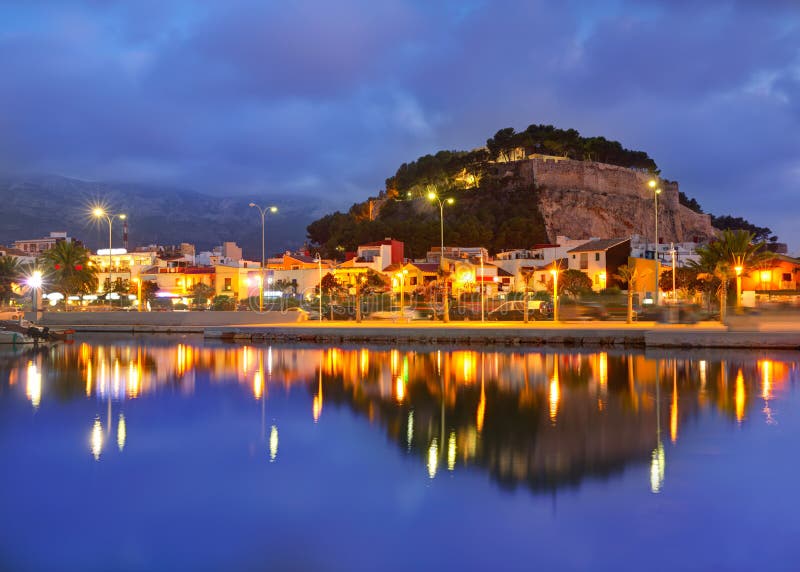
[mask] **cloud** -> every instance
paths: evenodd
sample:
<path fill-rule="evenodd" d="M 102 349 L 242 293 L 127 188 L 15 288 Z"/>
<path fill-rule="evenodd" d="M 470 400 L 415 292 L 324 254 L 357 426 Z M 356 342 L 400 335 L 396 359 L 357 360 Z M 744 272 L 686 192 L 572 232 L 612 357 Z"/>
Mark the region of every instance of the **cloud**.
<path fill-rule="evenodd" d="M 681 187 L 708 207 L 751 218 L 757 224 L 785 228 L 786 237 L 800 247 L 800 230 L 786 221 L 800 218 L 800 201 L 789 200 L 797 185 L 798 125 L 800 118 L 800 11 L 795 1 L 687 0 L 524 2 L 508 1 L 343 0 L 335 3 L 304 0 L 280 5 L 253 0 L 219 3 L 88 0 L 6 3 L 0 6 L 0 76 L 6 79 L 0 94 L 0 169 L 54 172 L 78 177 L 172 184 L 217 193 L 234 193 L 261 188 L 339 196 L 344 206 L 376 191 L 399 164 L 442 148 L 474 148 L 501 127 L 548 123 L 621 140 L 627 147 L 646 149 Z"/>

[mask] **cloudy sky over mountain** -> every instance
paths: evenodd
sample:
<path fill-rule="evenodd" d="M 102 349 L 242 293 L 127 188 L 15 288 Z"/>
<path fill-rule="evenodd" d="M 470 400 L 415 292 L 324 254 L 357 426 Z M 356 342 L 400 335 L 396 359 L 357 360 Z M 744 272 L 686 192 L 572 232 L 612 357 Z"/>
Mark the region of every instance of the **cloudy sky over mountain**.
<path fill-rule="evenodd" d="M 545 123 L 620 140 L 626 147 L 646 150 L 659 164 L 665 177 L 679 180 L 684 191 L 716 214 L 730 213 L 772 228 L 800 250 L 800 4 L 795 0 L 636 0 L 598 1 L 356 0 L 275 2 L 266 0 L 186 1 L 142 0 L 4 1 L 0 11 L 0 171 L 54 173 L 78 178 L 171 184 L 216 194 L 303 192 L 341 198 L 342 207 L 377 191 L 400 163 L 439 149 L 467 149 L 479 146 L 500 127 Z"/>

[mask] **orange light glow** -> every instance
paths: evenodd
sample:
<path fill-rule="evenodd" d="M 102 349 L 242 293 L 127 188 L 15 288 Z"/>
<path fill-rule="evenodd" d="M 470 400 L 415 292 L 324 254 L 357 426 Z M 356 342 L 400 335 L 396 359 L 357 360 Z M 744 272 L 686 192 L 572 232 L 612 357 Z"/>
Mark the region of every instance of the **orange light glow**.
<path fill-rule="evenodd" d="M 253 382 L 253 394 L 255 399 L 258 400 L 262 398 L 264 385 L 263 372 L 259 369 L 254 373 Z"/>
<path fill-rule="evenodd" d="M 395 388 L 396 398 L 398 403 L 402 403 L 405 397 L 405 384 L 403 380 L 402 376 L 397 376 L 395 382 Z"/>
<path fill-rule="evenodd" d="M 476 416 L 476 424 L 478 432 L 482 431 L 484 424 L 485 413 L 486 405 L 486 399 L 484 385 L 482 382 L 481 387 L 481 393 Z"/>
<path fill-rule="evenodd" d="M 550 382 L 549 389 L 549 413 L 551 422 L 555 423 L 557 417 L 560 398 L 560 389 L 559 382 L 558 363 L 556 359 L 553 375 Z"/>
<path fill-rule="evenodd" d="M 736 418 L 739 423 L 743 422 L 745 411 L 746 396 L 743 377 L 741 369 L 737 373 L 735 389 L 735 406 Z"/>
<path fill-rule="evenodd" d="M 673 380 L 673 391 L 670 414 L 670 436 L 673 443 L 677 442 L 678 430 L 678 400 L 677 381 Z"/>
<path fill-rule="evenodd" d="M 768 400 L 772 397 L 773 375 L 773 363 L 769 360 L 763 360 L 759 362 L 762 375 L 762 397 L 764 400 Z"/>

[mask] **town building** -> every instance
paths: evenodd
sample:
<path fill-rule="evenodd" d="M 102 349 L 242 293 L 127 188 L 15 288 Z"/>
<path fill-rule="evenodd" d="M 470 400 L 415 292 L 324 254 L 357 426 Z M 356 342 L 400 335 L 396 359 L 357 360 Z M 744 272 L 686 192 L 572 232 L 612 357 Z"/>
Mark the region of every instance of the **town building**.
<path fill-rule="evenodd" d="M 370 268 L 376 271 L 380 272 L 389 266 L 395 264 L 400 264 L 404 262 L 404 242 L 390 238 L 386 238 L 381 241 L 373 242 L 358 246 L 356 253 L 349 253 L 345 261 L 336 268 L 361 267 Z"/>
<path fill-rule="evenodd" d="M 567 252 L 568 258 L 568 269 L 573 270 L 579 270 L 587 274 L 592 281 L 592 289 L 597 292 L 612 286 L 624 286 L 614 277 L 620 266 L 627 264 L 631 251 L 631 238 L 613 238 L 592 240 L 578 247 L 571 249 Z"/>
<path fill-rule="evenodd" d="M 27 254 L 37 255 L 45 252 L 51 249 L 59 242 L 75 242 L 80 244 L 80 242 L 67 235 L 67 232 L 59 231 L 55 232 L 50 232 L 48 237 L 24 240 L 18 240 L 14 242 L 14 248 L 26 253 Z"/>

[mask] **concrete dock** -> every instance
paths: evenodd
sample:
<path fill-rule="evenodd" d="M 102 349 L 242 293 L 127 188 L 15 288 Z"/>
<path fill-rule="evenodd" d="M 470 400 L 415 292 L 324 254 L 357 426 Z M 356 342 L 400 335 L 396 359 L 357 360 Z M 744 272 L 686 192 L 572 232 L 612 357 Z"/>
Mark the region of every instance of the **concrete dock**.
<path fill-rule="evenodd" d="M 456 322 L 368 320 L 358 323 L 351 321 L 289 321 L 298 317 L 280 312 L 161 312 L 157 313 L 113 312 L 44 312 L 37 323 L 54 328 L 71 328 L 79 332 L 201 334 L 210 339 L 253 341 L 320 343 L 329 344 L 344 343 L 416 344 L 607 346 L 648 348 L 723 348 L 800 350 L 800 321 L 792 319 L 765 321 L 732 320 L 727 327 L 716 322 L 701 322 L 694 324 L 663 324 L 652 322 L 625 323 L 612 321 L 564 322 L 533 321 L 526 324 L 522 322 Z"/>

